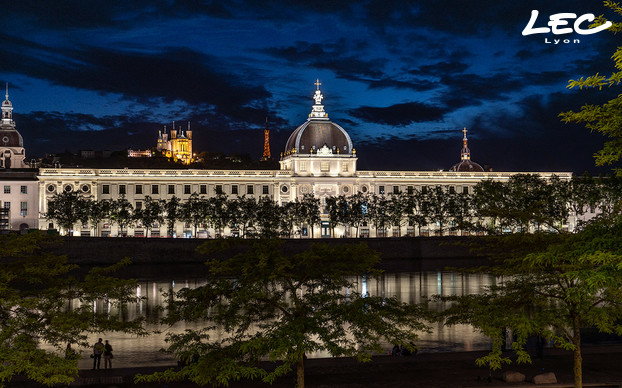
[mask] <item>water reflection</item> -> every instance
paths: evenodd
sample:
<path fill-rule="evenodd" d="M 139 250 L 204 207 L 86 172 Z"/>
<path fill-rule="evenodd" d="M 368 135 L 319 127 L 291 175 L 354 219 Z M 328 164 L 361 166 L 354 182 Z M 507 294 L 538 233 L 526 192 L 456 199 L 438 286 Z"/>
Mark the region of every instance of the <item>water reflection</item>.
<path fill-rule="evenodd" d="M 163 327 L 157 323 L 167 313 L 162 307 L 166 305 L 165 292 L 178 291 L 184 288 L 195 288 L 203 285 L 207 282 L 202 279 L 140 281 L 136 290 L 136 295 L 145 299 L 121 311 L 121 316 L 128 320 L 143 316 L 147 321 L 147 330 L 160 332 L 146 337 L 139 337 L 118 333 L 101 333 L 101 337 L 109 340 L 114 349 L 113 367 L 169 365 L 176 362 L 173 357 L 158 351 L 165 346 L 166 333 L 180 333 L 187 329 L 198 329 L 204 325 L 200 323 L 181 322 L 171 327 Z M 477 294 L 485 287 L 493 284 L 494 276 L 479 274 L 465 274 L 450 272 L 403 272 L 401 273 L 386 273 L 378 278 L 369 278 L 362 276 L 356 278 L 357 289 L 351 290 L 372 296 L 397 297 L 400 301 L 408 303 L 424 303 L 433 295 L 458 295 Z M 434 322 L 431 333 L 420 333 L 417 344 L 422 352 L 462 351 L 485 350 L 490 348 L 490 340 L 466 325 L 447 327 Z M 98 302 L 95 306 L 98 312 L 116 315 L 115 307 L 105 302 Z M 91 349 L 86 349 L 79 363 L 80 368 L 92 368 L 90 356 Z M 441 302 L 430 302 L 429 307 L 440 312 L 444 307 Z M 219 330 L 211 333 L 213 339 L 223 338 L 224 333 Z M 328 357 L 327 353 L 317 352 L 308 357 Z M 387 343 L 384 350 L 389 353 L 392 345 Z M 90 342 L 95 343 L 97 339 L 95 335 Z M 77 300 L 70 303 L 76 305 Z"/>

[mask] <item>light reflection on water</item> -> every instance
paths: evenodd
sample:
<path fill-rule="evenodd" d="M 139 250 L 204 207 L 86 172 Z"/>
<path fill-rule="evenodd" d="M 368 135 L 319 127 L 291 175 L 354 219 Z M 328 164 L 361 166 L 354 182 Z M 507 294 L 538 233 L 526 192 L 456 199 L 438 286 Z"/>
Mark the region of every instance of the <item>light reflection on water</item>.
<path fill-rule="evenodd" d="M 159 308 L 165 304 L 164 292 L 172 290 L 177 291 L 185 287 L 194 288 L 205 284 L 205 280 L 197 279 L 178 279 L 172 280 L 139 281 L 136 294 L 147 299 L 129 306 L 122 315 L 124 319 L 146 318 L 148 331 L 162 331 L 143 338 L 121 333 L 102 333 L 99 337 L 109 340 L 114 350 L 113 366 L 118 367 L 170 365 L 176 362 L 173 356 L 158 351 L 167 344 L 164 340 L 167 332 L 180 333 L 187 329 L 196 329 L 201 327 L 201 323 L 191 323 L 181 322 L 170 328 L 158 325 L 158 321 L 165 312 Z M 483 287 L 493 284 L 494 276 L 479 274 L 465 274 L 449 272 L 403 272 L 399 273 L 385 273 L 376 280 L 363 277 L 356 279 L 358 286 L 357 292 L 368 292 L 371 296 L 397 297 L 400 301 L 408 303 L 423 303 L 432 295 L 463 295 L 479 293 Z M 446 327 L 439 323 L 432 323 L 432 333 L 419 333 L 419 338 L 416 344 L 422 352 L 466 351 L 490 349 L 491 344 L 488 338 L 475 331 L 469 325 L 459 325 Z M 92 368 L 92 361 L 89 357 L 92 349 L 85 349 L 79 364 L 80 368 Z M 103 312 L 116 313 L 112 307 L 99 302 L 96 310 Z M 444 309 L 442 302 L 430 302 L 429 307 L 437 311 Z M 329 357 L 327 353 L 317 352 L 307 356 L 312 357 Z M 387 343 L 383 346 L 387 354 L 391 351 L 392 344 Z M 223 333 L 213 332 L 213 338 L 221 338 Z M 98 337 L 94 335 L 90 342 L 95 343 Z"/>

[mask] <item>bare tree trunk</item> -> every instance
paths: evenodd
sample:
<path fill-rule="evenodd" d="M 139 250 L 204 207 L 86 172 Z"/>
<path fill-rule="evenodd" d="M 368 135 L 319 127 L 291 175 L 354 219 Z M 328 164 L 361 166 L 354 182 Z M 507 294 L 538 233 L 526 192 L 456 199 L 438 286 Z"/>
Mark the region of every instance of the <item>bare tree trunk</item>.
<path fill-rule="evenodd" d="M 579 320 L 578 314 L 573 317 L 573 343 L 575 346 L 574 353 L 573 351 L 574 359 L 573 371 L 574 373 L 574 388 L 583 388 L 582 377 L 582 365 L 581 342 L 581 338 Z"/>
<path fill-rule="evenodd" d="M 304 388 L 304 353 L 297 365 L 297 384 L 296 388 Z"/>

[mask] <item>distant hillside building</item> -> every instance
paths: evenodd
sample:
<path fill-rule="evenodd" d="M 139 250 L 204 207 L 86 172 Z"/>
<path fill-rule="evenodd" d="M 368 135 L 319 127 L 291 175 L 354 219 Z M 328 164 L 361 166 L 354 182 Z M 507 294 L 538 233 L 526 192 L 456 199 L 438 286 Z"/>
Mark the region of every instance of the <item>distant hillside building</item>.
<path fill-rule="evenodd" d="M 186 131 L 183 127 L 175 128 L 175 122 L 173 122 L 173 126 L 169 134 L 165 125 L 163 131 L 159 131 L 156 149 L 167 157 L 172 158 L 185 164 L 189 164 L 193 161 L 192 138 L 192 132 L 190 128 L 190 121 Z"/>

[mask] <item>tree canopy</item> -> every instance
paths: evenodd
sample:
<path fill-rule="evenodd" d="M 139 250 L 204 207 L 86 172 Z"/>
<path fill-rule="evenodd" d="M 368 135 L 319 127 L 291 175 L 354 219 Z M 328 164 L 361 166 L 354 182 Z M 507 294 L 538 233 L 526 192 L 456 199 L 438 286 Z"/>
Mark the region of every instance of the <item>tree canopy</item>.
<path fill-rule="evenodd" d="M 66 257 L 53 254 L 50 249 L 55 243 L 55 238 L 35 233 L 25 235 L 0 235 L 0 343 L 0 388 L 11 382 L 14 376 L 22 374 L 33 381 L 50 386 L 57 384 L 70 384 L 77 376 L 77 359 L 65 357 L 66 345 L 88 346 L 87 337 L 88 333 L 119 330 L 143 335 L 142 321 L 125 322 L 94 310 L 94 302 L 103 300 L 119 306 L 121 312 L 126 302 L 135 301 L 135 282 L 116 279 L 110 275 L 128 262 L 123 261 L 113 267 L 92 269 L 86 276 L 78 276 L 78 266 L 67 263 Z M 48 351 L 41 348 L 41 344 L 51 345 L 56 351 Z M 79 300 L 78 307 L 69 307 L 72 300 Z"/>
<path fill-rule="evenodd" d="M 422 306 L 405 304 L 393 298 L 371 296 L 364 294 L 358 279 L 378 274 L 374 267 L 380 256 L 362 244 L 330 247 L 324 244 L 316 244 L 306 251 L 294 254 L 283 253 L 282 242 L 276 239 L 259 239 L 254 241 L 214 240 L 201 246 L 200 251 L 210 257 L 207 262 L 210 275 L 206 285 L 193 289 L 184 289 L 169 298 L 168 313 L 163 322 L 170 324 L 178 322 L 206 322 L 203 328 L 167 337 L 168 349 L 182 361 L 197 360 L 177 371 L 171 370 L 153 375 L 136 377 L 138 381 L 165 381 L 187 379 L 200 384 L 226 385 L 232 381 L 243 379 L 260 379 L 269 383 L 295 369 L 299 388 L 304 388 L 304 366 L 306 354 L 322 350 L 333 356 L 351 356 L 367 362 L 373 352 L 382 352 L 381 340 L 412 346 L 418 331 L 428 330 L 421 321 L 426 312 Z M 237 254 L 221 259 L 213 255 L 224 248 L 237 250 Z M 272 361 L 274 368 L 266 367 L 260 360 Z M 211 331 L 217 329 L 222 335 L 212 337 Z"/>
<path fill-rule="evenodd" d="M 617 175 L 622 176 L 622 168 L 616 166 L 622 158 L 622 94 L 601 105 L 586 104 L 582 106 L 578 112 L 572 111 L 563 112 L 559 115 L 565 123 L 584 123 L 589 130 L 599 132 L 608 138 L 603 148 L 594 155 L 597 166 L 613 165 Z M 597 88 L 601 90 L 606 87 L 618 86 L 622 80 L 622 47 L 618 47 L 612 56 L 614 63 L 615 70 L 608 76 L 597 74 L 569 81 L 567 88 Z M 607 0 L 603 4 L 618 15 L 622 15 L 622 8 L 618 3 Z M 608 30 L 615 34 L 622 31 L 622 23 L 616 21 Z M 604 24 L 607 20 L 603 15 L 594 21 L 594 26 Z"/>
<path fill-rule="evenodd" d="M 487 356 L 478 360 L 479 364 L 497 368 L 511 360 L 503 355 L 500 348 L 505 330 L 510 328 L 517 339 L 512 345 L 518 356 L 518 362 L 529 362 L 530 358 L 524 347 L 529 336 L 537 335 L 554 340 L 556 345 L 574 353 L 575 387 L 582 387 L 581 329 L 593 327 L 602 332 L 622 334 L 622 227 L 622 216 L 618 210 L 617 214 L 605 216 L 589 225 L 577 234 L 560 234 L 510 235 L 484 239 L 487 243 L 487 249 L 497 249 L 505 254 L 496 266 L 478 269 L 498 275 L 498 283 L 479 295 L 443 298 L 457 303 L 444 312 L 447 324 L 470 323 L 494 340 L 493 351 Z"/>

